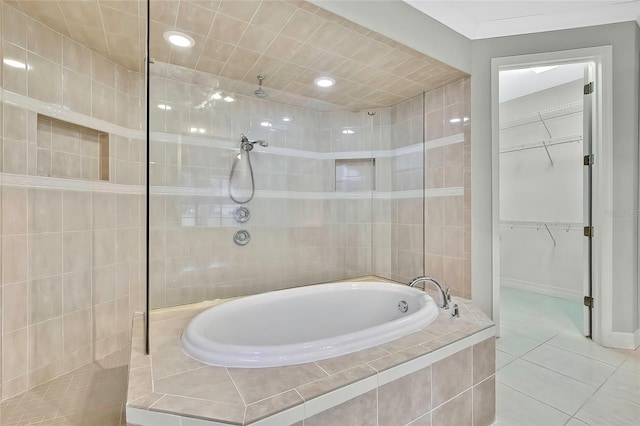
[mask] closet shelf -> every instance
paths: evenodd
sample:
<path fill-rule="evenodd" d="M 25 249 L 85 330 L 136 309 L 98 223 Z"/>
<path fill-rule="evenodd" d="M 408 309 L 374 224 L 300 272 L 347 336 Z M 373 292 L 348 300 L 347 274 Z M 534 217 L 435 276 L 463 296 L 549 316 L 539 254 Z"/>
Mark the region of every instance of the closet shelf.
<path fill-rule="evenodd" d="M 541 148 L 548 148 L 552 146 L 565 144 L 572 143 L 579 143 L 583 141 L 582 135 L 572 135 L 568 136 L 555 138 L 544 139 L 546 140 L 532 142 L 530 143 L 513 146 L 508 147 L 500 150 L 501 154 L 505 153 L 525 151 L 526 150 Z"/>
<path fill-rule="evenodd" d="M 561 230 L 566 232 L 573 231 L 583 231 L 583 222 L 556 222 L 534 221 L 500 221 L 500 228 L 521 229 L 548 230 L 552 229 L 557 230 Z"/>
<path fill-rule="evenodd" d="M 500 130 L 502 130 L 525 125 L 535 123 L 540 123 L 546 120 L 557 118 L 574 114 L 581 113 L 583 109 L 583 102 L 580 100 L 557 106 L 525 114 L 522 115 L 512 120 L 501 122 L 499 126 Z"/>

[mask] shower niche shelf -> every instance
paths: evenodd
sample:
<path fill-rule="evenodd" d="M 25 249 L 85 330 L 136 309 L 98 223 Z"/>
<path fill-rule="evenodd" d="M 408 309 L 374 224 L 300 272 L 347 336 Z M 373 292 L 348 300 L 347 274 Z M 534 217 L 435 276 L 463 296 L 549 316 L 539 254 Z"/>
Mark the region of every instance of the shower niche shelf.
<path fill-rule="evenodd" d="M 375 190 L 375 158 L 367 158 L 365 159 L 335 159 L 335 192 L 358 192 Z"/>
<path fill-rule="evenodd" d="M 37 125 L 36 174 L 40 176 L 85 180 L 94 180 L 109 181 L 109 134 L 98 130 L 38 114 Z"/>

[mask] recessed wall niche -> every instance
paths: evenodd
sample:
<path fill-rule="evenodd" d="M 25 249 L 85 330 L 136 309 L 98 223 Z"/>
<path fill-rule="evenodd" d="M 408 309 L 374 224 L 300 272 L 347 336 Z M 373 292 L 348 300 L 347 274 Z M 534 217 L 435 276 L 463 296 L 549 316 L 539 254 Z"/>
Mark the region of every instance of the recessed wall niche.
<path fill-rule="evenodd" d="M 370 191 L 375 190 L 375 181 L 374 177 L 375 163 L 375 159 L 335 159 L 335 190 L 338 192 L 351 192 Z"/>
<path fill-rule="evenodd" d="M 109 137 L 108 133 L 38 114 L 37 154 L 36 161 L 37 175 L 41 176 L 88 180 L 109 180 Z"/>

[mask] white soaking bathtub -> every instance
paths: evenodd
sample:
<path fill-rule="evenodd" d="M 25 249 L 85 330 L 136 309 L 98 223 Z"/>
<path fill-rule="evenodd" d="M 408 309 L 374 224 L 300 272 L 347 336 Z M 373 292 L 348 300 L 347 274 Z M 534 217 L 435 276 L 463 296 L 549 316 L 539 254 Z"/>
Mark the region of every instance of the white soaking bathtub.
<path fill-rule="evenodd" d="M 305 363 L 346 354 L 394 340 L 426 327 L 437 317 L 439 310 L 433 299 L 423 291 L 403 285 L 374 282 L 348 282 L 315 285 L 278 291 L 246 297 L 213 307 L 194 317 L 183 332 L 181 339 L 182 348 L 190 356 L 204 363 L 229 367 L 246 367 L 253 368 L 281 366 Z"/>

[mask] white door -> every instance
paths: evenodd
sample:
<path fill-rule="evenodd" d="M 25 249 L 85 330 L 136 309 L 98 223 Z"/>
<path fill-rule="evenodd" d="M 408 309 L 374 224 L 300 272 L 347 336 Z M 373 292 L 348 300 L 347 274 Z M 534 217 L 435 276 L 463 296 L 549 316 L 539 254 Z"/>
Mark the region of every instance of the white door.
<path fill-rule="evenodd" d="M 583 203 L 584 231 L 585 237 L 583 243 L 584 275 L 584 316 L 583 327 L 584 335 L 590 338 L 592 337 L 593 304 L 598 302 L 593 300 L 592 242 L 594 237 L 596 238 L 592 225 L 592 174 L 593 164 L 596 160 L 593 155 L 592 139 L 594 130 L 593 115 L 593 109 L 595 105 L 595 64 L 593 63 L 585 63 L 584 78 L 583 119 L 583 162 L 584 166 L 583 171 Z"/>

